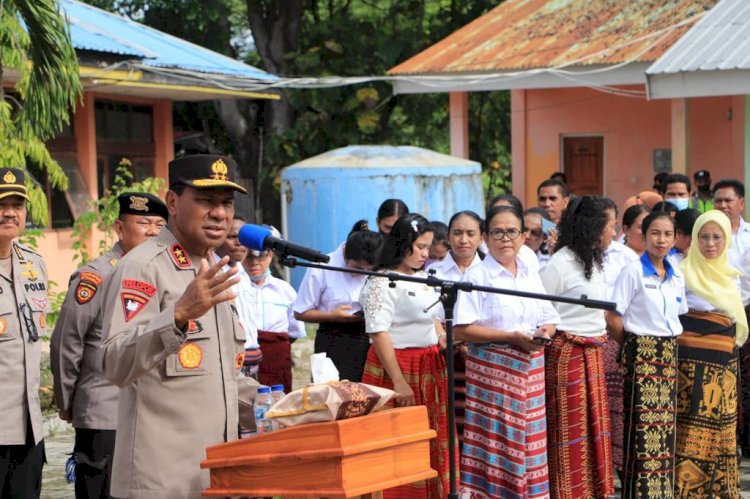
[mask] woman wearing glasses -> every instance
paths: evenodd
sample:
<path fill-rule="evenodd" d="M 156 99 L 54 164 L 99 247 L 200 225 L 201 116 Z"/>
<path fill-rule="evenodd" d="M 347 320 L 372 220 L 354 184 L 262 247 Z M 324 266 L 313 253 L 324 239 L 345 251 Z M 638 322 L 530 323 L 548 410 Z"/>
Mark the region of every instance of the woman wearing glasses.
<path fill-rule="evenodd" d="M 676 490 L 680 497 L 740 497 L 736 434 L 738 399 L 736 385 L 737 375 L 737 345 L 742 345 L 748 337 L 748 326 L 737 284 L 738 271 L 729 264 L 728 248 L 731 242 L 731 222 L 725 214 L 716 210 L 711 210 L 698 217 L 693 227 L 692 244 L 681 267 L 686 280 L 688 313 L 680 317 L 684 331 L 679 338 L 679 383 L 677 389 L 677 444 L 675 464 Z"/>
<path fill-rule="evenodd" d="M 614 494 L 613 470 L 603 352 L 606 339 L 604 311 L 576 305 L 554 302 L 553 304 L 562 319 L 558 330 L 546 352 L 546 380 L 550 481 L 551 496 L 559 498 L 608 497 Z M 616 220 L 607 200 L 594 196 L 584 196 L 573 199 L 563 213 L 555 252 L 540 275 L 547 293 L 578 299 L 583 295 L 594 300 L 605 300 L 607 296 L 602 268 L 604 251 L 610 244 Z"/>
<path fill-rule="evenodd" d="M 670 263 L 667 257 L 675 241 L 675 222 L 668 212 L 654 211 L 643 219 L 642 229 L 645 239 L 645 252 L 637 261 L 627 265 L 617 279 L 611 299 L 617 306 L 616 311 L 607 313 L 609 332 L 622 346 L 622 361 L 624 368 L 624 460 L 622 480 L 624 498 L 661 498 L 674 496 L 675 398 L 677 383 L 677 338 L 682 332 L 679 315 L 687 311 L 684 277 Z"/>
<path fill-rule="evenodd" d="M 549 497 L 544 393 L 544 346 L 555 332 L 555 325 L 559 323 L 559 316 L 550 302 L 482 292 L 459 293 L 456 321 L 456 337 L 470 344 L 466 365 L 467 398 L 461 471 L 461 495 L 468 497 Z M 515 207 L 501 206 L 491 209 L 487 217 L 485 238 L 489 253 L 482 262 L 467 271 L 464 280 L 479 285 L 544 294 L 544 288 L 537 272 L 532 271 L 517 254 L 526 240 L 522 213 Z"/>

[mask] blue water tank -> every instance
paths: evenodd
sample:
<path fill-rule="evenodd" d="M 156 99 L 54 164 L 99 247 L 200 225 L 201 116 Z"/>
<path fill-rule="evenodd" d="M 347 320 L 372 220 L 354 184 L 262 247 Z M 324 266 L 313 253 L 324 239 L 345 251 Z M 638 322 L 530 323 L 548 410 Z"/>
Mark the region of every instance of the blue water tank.
<path fill-rule="evenodd" d="M 329 253 L 345 240 L 353 224 L 359 219 L 368 219 L 372 229 L 377 230 L 375 222 L 378 207 L 386 198 L 398 198 L 406 202 L 412 212 L 420 213 L 431 221 L 439 220 L 447 223 L 451 215 L 460 210 L 473 210 L 481 215 L 485 212 L 480 163 L 475 162 L 412 146 L 350 146 L 333 150 L 305 160 L 283 169 L 281 174 L 282 232 L 288 240 Z M 291 272 L 291 282 L 296 289 L 304 274 L 305 269 L 297 268 Z"/>

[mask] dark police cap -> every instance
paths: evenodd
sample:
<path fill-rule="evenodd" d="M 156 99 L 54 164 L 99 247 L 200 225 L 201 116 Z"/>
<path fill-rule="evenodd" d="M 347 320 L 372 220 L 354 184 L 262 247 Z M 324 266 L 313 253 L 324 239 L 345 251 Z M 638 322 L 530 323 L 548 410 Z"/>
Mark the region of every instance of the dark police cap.
<path fill-rule="evenodd" d="M 6 167 L 2 167 L 0 170 L 0 199 L 15 195 L 23 198 L 29 200 L 25 183 L 25 171 L 16 168 Z"/>
<path fill-rule="evenodd" d="M 168 213 L 167 206 L 156 196 L 152 194 L 141 192 L 126 192 L 118 195 L 119 215 L 131 214 L 145 216 L 159 216 L 166 220 L 168 219 Z"/>
<path fill-rule="evenodd" d="M 230 188 L 246 194 L 246 189 L 237 183 L 237 163 L 232 159 L 224 156 L 216 155 L 201 154 L 186 156 L 173 160 L 169 164 L 169 185 L 182 184 L 198 189 Z"/>
<path fill-rule="evenodd" d="M 694 173 L 694 180 L 706 179 L 706 178 L 710 179 L 710 172 L 706 170 L 700 170 Z"/>

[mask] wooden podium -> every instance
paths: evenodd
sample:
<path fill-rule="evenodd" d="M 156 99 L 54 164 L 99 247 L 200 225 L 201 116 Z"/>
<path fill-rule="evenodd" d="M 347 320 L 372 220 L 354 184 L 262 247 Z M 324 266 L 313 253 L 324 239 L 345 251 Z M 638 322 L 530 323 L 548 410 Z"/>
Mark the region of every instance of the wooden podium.
<path fill-rule="evenodd" d="M 429 427 L 426 406 L 414 406 L 381 411 L 366 416 L 332 422 L 301 425 L 246 439 L 226 443 L 206 448 L 207 458 L 201 464 L 201 468 L 210 468 L 210 487 L 203 491 L 203 496 L 283 496 L 287 498 L 349 498 L 368 494 L 378 498 L 380 490 L 435 477 L 438 473 L 430 467 L 429 441 L 437 436 Z"/>

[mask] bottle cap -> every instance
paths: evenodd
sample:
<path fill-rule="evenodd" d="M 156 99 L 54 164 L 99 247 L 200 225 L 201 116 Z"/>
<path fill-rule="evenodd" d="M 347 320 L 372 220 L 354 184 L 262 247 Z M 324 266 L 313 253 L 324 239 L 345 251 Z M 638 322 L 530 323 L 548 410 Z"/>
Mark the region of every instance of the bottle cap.
<path fill-rule="evenodd" d="M 284 389 L 284 385 L 282 384 L 275 384 L 277 385 L 272 385 L 271 390 L 274 391 L 283 391 Z"/>
<path fill-rule="evenodd" d="M 262 386 L 257 389 L 259 394 L 269 394 L 270 392 L 270 388 L 266 386 Z"/>

